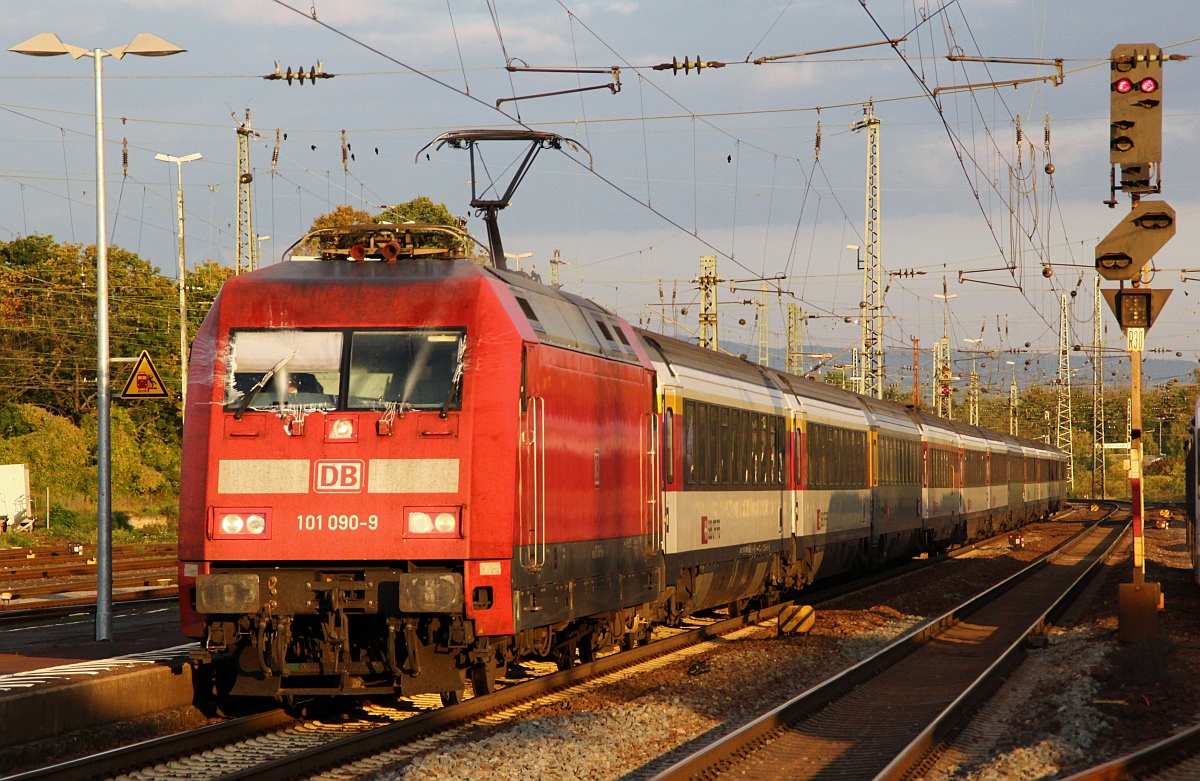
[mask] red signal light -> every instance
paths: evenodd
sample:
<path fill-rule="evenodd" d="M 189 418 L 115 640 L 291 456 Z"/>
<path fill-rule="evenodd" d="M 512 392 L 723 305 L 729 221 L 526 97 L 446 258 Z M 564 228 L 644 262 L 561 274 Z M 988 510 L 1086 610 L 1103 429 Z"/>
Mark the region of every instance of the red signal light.
<path fill-rule="evenodd" d="M 1128 78 L 1119 78 L 1114 86 L 1117 92 L 1124 94 L 1125 93 L 1129 93 L 1133 88 L 1133 82 Z"/>
<path fill-rule="evenodd" d="M 1158 82 L 1152 78 L 1143 78 L 1138 84 L 1139 91 L 1143 93 L 1150 93 L 1155 92 L 1158 88 Z"/>

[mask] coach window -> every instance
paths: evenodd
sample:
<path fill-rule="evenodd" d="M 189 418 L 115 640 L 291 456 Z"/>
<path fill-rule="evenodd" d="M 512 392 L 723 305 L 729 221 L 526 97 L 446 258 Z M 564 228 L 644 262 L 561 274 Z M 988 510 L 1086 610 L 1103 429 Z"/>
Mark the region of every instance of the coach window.
<path fill-rule="evenodd" d="M 317 410 L 332 410 L 337 408 L 340 389 L 343 333 L 339 331 L 278 330 L 236 331 L 230 333 L 225 400 L 226 410 L 266 410 L 300 406 Z"/>
<path fill-rule="evenodd" d="M 674 484 L 674 472 L 675 460 L 673 411 L 669 407 L 665 410 L 662 431 L 664 470 L 664 481 L 668 484 Z"/>
<path fill-rule="evenodd" d="M 461 408 L 462 384 L 466 335 L 460 330 L 436 329 L 407 329 L 391 331 L 363 331 L 352 334 L 351 345 L 348 405 L 350 409 L 382 409 L 394 404 L 398 409 L 457 410 Z"/>

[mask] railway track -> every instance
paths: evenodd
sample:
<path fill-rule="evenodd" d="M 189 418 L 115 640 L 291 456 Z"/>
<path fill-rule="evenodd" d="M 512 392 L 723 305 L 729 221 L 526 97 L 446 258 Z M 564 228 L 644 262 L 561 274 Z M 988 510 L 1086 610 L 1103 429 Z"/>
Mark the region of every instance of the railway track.
<path fill-rule="evenodd" d="M 363 719 L 330 723 L 294 719 L 279 709 L 167 737 L 11 777 L 0 781 L 104 778 L 141 767 L 127 778 L 153 779 L 214 778 L 229 781 L 236 779 L 286 779 L 313 769 L 360 761 L 359 771 L 401 760 L 429 747 L 428 741 L 449 741 L 470 725 L 503 723 L 554 697 L 566 697 L 580 688 L 606 685 L 596 680 L 620 669 L 622 677 L 643 672 L 643 665 L 664 666 L 682 654 L 700 653 L 715 635 L 736 630 L 772 614 L 773 610 L 747 618 L 733 618 L 561 673 L 509 686 L 500 692 L 439 710 L 440 700 L 435 694 L 398 707 L 368 705 Z M 816 606 L 887 580 L 897 579 L 1008 538 L 1005 533 L 941 556 L 914 562 L 847 583 L 805 592 L 804 602 Z M 242 767 L 226 774 L 213 767 Z M 375 753 L 367 760 L 354 759 Z"/>
<path fill-rule="evenodd" d="M 35 619 L 61 613 L 61 609 L 95 605 L 96 560 L 86 558 L 63 545 L 1 550 L 0 556 L 0 621 L 10 622 L 8 614 Z M 175 544 L 131 544 L 114 546 L 114 602 L 166 597 L 177 593 L 177 549 Z M 42 597 L 52 604 L 46 605 L 28 601 Z"/>
<path fill-rule="evenodd" d="M 672 765 L 654 777 L 654 781 L 679 781 L 692 778 L 795 779 L 900 781 L 935 757 L 977 705 L 986 700 L 1021 659 L 1027 641 L 1043 633 L 1047 623 L 1074 600 L 1128 527 L 1099 521 L 1010 578 L 934 620 L 917 627 L 876 654 Z M 1108 502 L 1110 516 L 1118 506 Z"/>
<path fill-rule="evenodd" d="M 671 663 L 680 656 L 699 654 L 721 639 L 729 640 L 777 614 L 788 603 L 718 621 L 562 671 L 536 677 L 454 705 L 440 707 L 438 695 L 417 696 L 396 707 L 365 705 L 366 718 L 337 723 L 295 718 L 278 709 L 11 776 L 0 781 L 74 781 L 113 777 L 151 781 L 203 778 L 215 781 L 280 781 L 352 763 L 363 772 L 405 759 L 440 742 L 452 740 L 469 726 L 502 724 L 538 705 Z"/>
<path fill-rule="evenodd" d="M 1192 781 L 1200 777 L 1200 723 L 1169 738 L 1132 753 L 1070 776 L 1064 781 Z"/>

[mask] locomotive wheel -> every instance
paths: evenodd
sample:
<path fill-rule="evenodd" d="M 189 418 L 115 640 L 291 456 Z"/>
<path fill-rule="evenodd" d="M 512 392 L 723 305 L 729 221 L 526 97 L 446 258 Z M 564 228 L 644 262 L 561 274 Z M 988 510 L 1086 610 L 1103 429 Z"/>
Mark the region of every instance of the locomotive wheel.
<path fill-rule="evenodd" d="M 578 653 L 581 664 L 587 664 L 595 660 L 594 637 L 591 633 L 580 638 L 578 645 Z"/>
<path fill-rule="evenodd" d="M 457 705 L 463 702 L 465 698 L 463 689 L 446 692 L 442 692 L 440 696 L 443 704 L 445 706 Z"/>
<path fill-rule="evenodd" d="M 640 645 L 646 645 L 649 641 L 650 630 L 648 626 L 644 625 L 639 628 L 626 633 L 621 640 L 621 650 L 631 650 Z"/>
<path fill-rule="evenodd" d="M 571 641 L 555 648 L 552 654 L 553 659 L 559 671 L 571 669 L 574 665 L 576 648 L 576 641 Z"/>
<path fill-rule="evenodd" d="M 469 670 L 469 677 L 476 697 L 490 693 L 495 690 L 496 668 L 486 664 L 477 664 Z"/>

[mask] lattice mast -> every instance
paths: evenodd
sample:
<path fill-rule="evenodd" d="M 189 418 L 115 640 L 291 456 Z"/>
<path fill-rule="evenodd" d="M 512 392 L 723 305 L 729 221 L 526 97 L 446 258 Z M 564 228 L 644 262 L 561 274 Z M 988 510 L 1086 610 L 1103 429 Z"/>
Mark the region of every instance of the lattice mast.
<path fill-rule="evenodd" d="M 920 396 L 920 364 L 919 339 L 914 336 L 910 336 L 913 350 L 912 364 L 913 374 L 912 399 L 912 405 L 914 409 L 919 410 L 921 405 Z"/>
<path fill-rule="evenodd" d="M 553 256 L 550 261 L 551 271 L 551 286 L 556 288 L 561 287 L 560 274 L 560 266 L 569 265 L 567 261 L 561 260 L 560 248 L 555 248 Z M 661 297 L 661 280 L 660 282 L 660 299 Z"/>
<path fill-rule="evenodd" d="M 850 126 L 852 130 L 867 129 L 866 185 L 865 190 L 865 258 L 863 268 L 863 298 L 861 303 L 862 335 L 860 376 L 864 395 L 882 398 L 885 374 L 884 366 L 882 269 L 880 259 L 880 227 L 879 133 L 880 119 L 873 113 L 873 99 L 864 105 L 862 119 Z"/>
<path fill-rule="evenodd" d="M 787 310 L 786 336 L 787 342 L 785 362 L 786 372 L 794 374 L 801 374 L 803 370 L 803 312 L 801 307 L 794 303 L 788 303 Z"/>
<path fill-rule="evenodd" d="M 722 280 L 717 276 L 717 257 L 713 255 L 701 256 L 701 273 L 694 281 L 699 285 L 701 301 L 701 308 L 699 318 L 699 345 L 704 348 L 719 350 L 718 331 L 717 287 Z"/>
<path fill-rule="evenodd" d="M 1057 390 L 1056 446 L 1068 456 L 1067 481 L 1073 486 L 1074 461 L 1073 456 L 1073 434 L 1071 400 L 1069 328 L 1069 297 L 1064 293 L 1060 298 L 1060 331 L 1059 336 Z"/>
<path fill-rule="evenodd" d="M 1020 431 L 1019 420 L 1019 392 L 1016 377 L 1016 368 L 1014 364 L 1012 372 L 1012 379 L 1009 392 L 1009 421 L 1010 435 L 1015 436 L 1019 436 Z"/>
<path fill-rule="evenodd" d="M 760 295 L 756 302 L 757 310 L 758 354 L 758 364 L 765 367 L 769 367 L 769 285 L 764 282 L 760 288 Z"/>
<path fill-rule="evenodd" d="M 976 368 L 976 358 L 972 356 L 972 370 L 969 380 L 968 393 L 969 415 L 969 423 L 975 426 L 979 426 L 979 377 Z"/>
<path fill-rule="evenodd" d="M 253 177 L 250 167 L 250 139 L 253 134 L 251 123 L 250 109 L 246 109 L 244 122 L 236 129 L 238 146 L 238 205 L 235 273 L 240 274 L 246 271 L 253 271 L 257 267 L 252 215 L 252 200 L 251 185 Z"/>
<path fill-rule="evenodd" d="M 1099 477 L 1099 498 L 1106 498 L 1106 467 L 1104 405 L 1103 319 L 1103 308 L 1100 282 L 1101 278 L 1097 273 L 1094 286 L 1092 371 L 1092 405 L 1093 427 L 1092 480 L 1092 496 L 1096 497 L 1097 477 Z"/>

